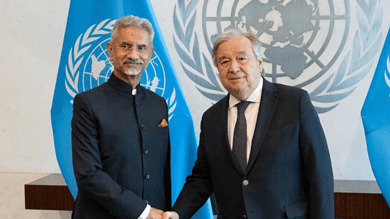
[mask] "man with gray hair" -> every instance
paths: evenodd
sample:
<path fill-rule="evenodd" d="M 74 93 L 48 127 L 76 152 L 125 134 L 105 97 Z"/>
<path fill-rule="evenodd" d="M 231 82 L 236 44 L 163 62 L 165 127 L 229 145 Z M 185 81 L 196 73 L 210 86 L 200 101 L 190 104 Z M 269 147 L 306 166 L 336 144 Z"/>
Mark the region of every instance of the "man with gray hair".
<path fill-rule="evenodd" d="M 228 219 L 251 218 L 278 219 L 287 218 L 306 219 L 310 218 L 327 219 L 334 219 L 334 202 L 333 177 L 330 157 L 324 133 L 307 91 L 297 88 L 269 82 L 261 76 L 263 65 L 261 54 L 261 46 L 257 36 L 251 32 L 243 33 L 238 30 L 227 30 L 215 42 L 212 52 L 213 63 L 218 69 L 221 82 L 229 94 L 206 111 L 202 116 L 200 140 L 196 162 L 171 212 L 166 212 L 163 218 L 190 218 L 206 201 L 213 191 L 218 207 L 218 218 Z"/>
<path fill-rule="evenodd" d="M 111 41 L 107 45 L 107 50 L 114 69 L 108 81 L 100 86 L 79 94 L 74 99 L 74 106 L 72 122 L 72 147 L 73 165 L 78 188 L 78 192 L 72 218 L 79 219 L 135 218 L 144 219 L 161 218 L 164 210 L 168 210 L 171 206 L 170 146 L 168 124 L 168 110 L 165 100 L 158 95 L 140 86 L 141 75 L 148 65 L 154 52 L 153 43 L 154 30 L 149 20 L 133 16 L 126 16 L 116 21 L 112 34 Z"/>

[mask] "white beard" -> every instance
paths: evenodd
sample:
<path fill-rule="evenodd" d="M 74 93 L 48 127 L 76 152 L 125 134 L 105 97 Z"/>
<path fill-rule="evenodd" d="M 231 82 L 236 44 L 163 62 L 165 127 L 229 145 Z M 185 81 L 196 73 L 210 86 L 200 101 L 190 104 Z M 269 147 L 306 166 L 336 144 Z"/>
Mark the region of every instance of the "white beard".
<path fill-rule="evenodd" d="M 140 74 L 142 70 L 133 69 L 129 69 L 124 73 L 127 75 L 134 76 Z"/>

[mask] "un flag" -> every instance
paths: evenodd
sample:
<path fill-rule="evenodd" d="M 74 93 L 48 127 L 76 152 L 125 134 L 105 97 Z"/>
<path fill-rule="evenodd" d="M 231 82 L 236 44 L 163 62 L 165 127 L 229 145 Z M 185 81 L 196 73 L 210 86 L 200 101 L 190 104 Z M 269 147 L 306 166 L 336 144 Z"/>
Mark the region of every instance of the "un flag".
<path fill-rule="evenodd" d="M 185 181 L 185 177 L 189 174 L 194 164 L 196 157 L 197 142 L 193 123 L 188 106 L 185 100 L 168 53 L 159 27 L 149 0 L 117 0 L 113 1 L 99 0 L 72 0 L 70 6 L 56 84 L 51 112 L 52 125 L 57 159 L 64 178 L 74 198 L 78 192 L 72 165 L 71 138 L 71 123 L 73 107 L 73 98 L 79 93 L 97 86 L 107 81 L 112 71 L 113 67 L 106 50 L 106 44 L 110 41 L 111 31 L 116 20 L 123 16 L 132 14 L 150 20 L 155 30 L 154 46 L 155 50 L 148 68 L 142 73 L 141 85 L 160 95 L 166 100 L 169 110 L 169 122 L 171 139 L 172 187 L 172 200 L 175 201 Z M 209 200 L 204 207 L 194 216 L 197 218 L 213 218 Z"/>
<path fill-rule="evenodd" d="M 372 82 L 361 112 L 366 138 L 367 148 L 372 169 L 379 186 L 389 206 L 390 204 L 390 72 L 390 33 L 389 31 L 372 81 Z"/>

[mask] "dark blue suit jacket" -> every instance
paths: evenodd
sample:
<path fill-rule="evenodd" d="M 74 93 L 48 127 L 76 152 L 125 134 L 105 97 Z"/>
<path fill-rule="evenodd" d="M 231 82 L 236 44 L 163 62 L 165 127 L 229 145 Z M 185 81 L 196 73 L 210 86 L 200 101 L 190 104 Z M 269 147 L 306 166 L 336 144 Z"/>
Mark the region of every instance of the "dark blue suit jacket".
<path fill-rule="evenodd" d="M 171 205 L 170 158 L 169 127 L 158 127 L 159 123 L 164 119 L 168 121 L 167 105 L 164 99 L 156 94 L 138 85 L 137 90 L 137 95 L 133 96 L 131 85 L 119 80 L 113 73 L 108 82 L 86 92 L 78 94 L 74 100 L 74 107 L 72 123 L 72 133 L 73 165 L 78 188 L 78 193 L 73 213 L 73 218 L 92 218 L 97 219 L 102 218 L 137 218 L 143 211 L 148 203 L 153 207 L 165 210 L 169 209 Z"/>
<path fill-rule="evenodd" d="M 230 149 L 227 131 L 227 116 L 229 96 L 225 97 L 210 108 L 204 113 L 201 124 L 200 144 L 198 150 L 197 160 L 190 176 L 187 177 L 186 182 L 172 210 L 179 213 L 181 219 L 191 217 L 214 191 L 219 211 L 218 218 L 241 218 L 260 219 L 303 218 L 334 219 L 334 194 L 333 177 L 330 157 L 325 137 L 318 117 L 312 105 L 307 92 L 300 89 L 278 84 L 272 84 L 264 80 L 259 113 L 252 144 L 251 152 L 246 171 L 242 172 Z"/>

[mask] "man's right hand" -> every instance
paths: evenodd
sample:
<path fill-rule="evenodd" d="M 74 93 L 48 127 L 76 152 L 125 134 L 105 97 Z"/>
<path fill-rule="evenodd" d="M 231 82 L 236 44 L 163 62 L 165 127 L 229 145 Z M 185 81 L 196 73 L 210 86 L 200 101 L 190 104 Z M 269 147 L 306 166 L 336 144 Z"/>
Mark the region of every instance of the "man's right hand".
<path fill-rule="evenodd" d="M 179 215 L 175 212 L 173 211 L 168 211 L 163 214 L 163 219 L 179 219 Z"/>
<path fill-rule="evenodd" d="M 151 209 L 147 218 L 148 219 L 161 219 L 163 217 L 164 211 L 151 207 Z"/>

